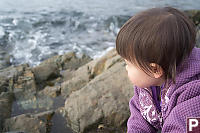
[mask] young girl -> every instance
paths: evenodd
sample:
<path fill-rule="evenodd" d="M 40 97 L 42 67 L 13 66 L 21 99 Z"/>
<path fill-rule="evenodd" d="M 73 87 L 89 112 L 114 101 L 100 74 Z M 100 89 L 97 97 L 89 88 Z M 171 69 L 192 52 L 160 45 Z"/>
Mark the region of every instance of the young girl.
<path fill-rule="evenodd" d="M 134 94 L 129 103 L 131 115 L 127 123 L 128 133 L 153 133 L 160 130 L 164 133 L 166 132 L 175 133 L 182 133 L 186 132 L 186 123 L 187 117 L 200 117 L 200 49 L 195 47 L 196 30 L 194 25 L 185 14 L 178 10 L 170 7 L 166 7 L 162 8 L 154 8 L 147 10 L 135 15 L 124 24 L 118 34 L 116 41 L 116 47 L 118 54 L 122 56 L 127 64 L 126 67 L 130 81 L 135 85 Z"/>

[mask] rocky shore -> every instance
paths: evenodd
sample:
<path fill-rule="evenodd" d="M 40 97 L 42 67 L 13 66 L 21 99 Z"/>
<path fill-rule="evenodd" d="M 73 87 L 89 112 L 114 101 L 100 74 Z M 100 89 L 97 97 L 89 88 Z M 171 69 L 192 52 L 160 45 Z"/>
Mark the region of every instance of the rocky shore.
<path fill-rule="evenodd" d="M 88 133 L 119 133 L 126 132 L 126 123 L 130 114 L 128 104 L 129 100 L 133 95 L 133 88 L 127 77 L 127 74 L 125 70 L 125 64 L 121 57 L 117 54 L 115 48 L 101 58 L 94 60 L 84 54 L 78 57 L 74 52 L 67 53 L 63 55 L 58 55 L 50 58 L 41 63 L 38 67 L 31 68 L 27 63 L 19 66 L 11 66 L 1 70 L 0 71 L 0 132 L 11 133 L 71 133 L 75 132 Z M 197 26 L 197 46 L 200 47 L 200 11 L 191 10 L 193 11 L 185 11 L 195 23 Z"/>

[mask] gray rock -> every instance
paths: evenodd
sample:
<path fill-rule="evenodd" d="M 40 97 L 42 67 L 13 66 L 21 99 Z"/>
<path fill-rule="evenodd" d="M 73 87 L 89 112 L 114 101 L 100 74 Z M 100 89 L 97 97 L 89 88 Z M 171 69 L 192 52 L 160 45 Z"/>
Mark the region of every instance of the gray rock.
<path fill-rule="evenodd" d="M 107 70 L 111 67 L 116 63 L 122 61 L 122 58 L 118 55 L 117 55 L 112 58 L 108 59 L 105 63 L 105 68 L 104 66 L 105 70 Z"/>
<path fill-rule="evenodd" d="M 88 69 L 88 67 L 86 66 L 84 66 L 80 68 L 71 75 L 71 79 L 63 82 L 61 85 L 61 95 L 65 97 L 66 97 L 71 94 L 71 92 L 78 90 L 87 84 L 90 80 L 90 75 Z"/>
<path fill-rule="evenodd" d="M 23 65 L 16 67 L 13 66 L 0 70 L 0 93 L 3 92 L 9 91 L 13 91 L 14 80 L 20 75 L 22 74 L 25 68 L 25 66 L 21 66 Z"/>
<path fill-rule="evenodd" d="M 0 77 L 0 95 L 2 92 L 6 92 L 8 89 L 9 84 L 7 79 L 3 78 Z"/>
<path fill-rule="evenodd" d="M 59 75 L 59 70 L 56 64 L 52 64 L 48 63 L 50 64 L 44 64 L 37 66 L 33 68 L 32 69 L 33 72 L 35 76 L 35 78 L 38 83 L 48 80 L 54 79 L 58 77 Z"/>
<path fill-rule="evenodd" d="M 75 71 L 69 71 L 67 70 L 63 72 L 65 81 L 61 84 L 61 94 L 66 97 L 71 94 L 71 92 L 81 89 L 83 87 L 93 79 L 97 76 L 99 75 L 106 70 L 107 70 L 116 63 L 122 60 L 119 56 L 116 56 L 117 54 L 115 49 L 110 50 L 107 54 L 100 58 L 96 60 L 94 60 L 81 67 Z"/>
<path fill-rule="evenodd" d="M 70 60 L 76 56 L 74 52 L 70 52 L 63 55 L 57 55 L 47 59 L 40 64 L 41 65 L 52 64 L 56 65 L 59 70 L 63 70 L 63 65 L 68 62 L 70 62 Z"/>
<path fill-rule="evenodd" d="M 92 60 L 88 55 L 87 57 L 84 53 L 82 56 L 78 57 L 77 56 L 75 53 L 76 52 L 69 52 L 63 55 L 58 55 L 50 58 L 42 62 L 40 65 L 51 64 L 57 65 L 58 69 L 60 70 L 64 70 L 69 69 L 74 70 L 87 63 Z"/>
<path fill-rule="evenodd" d="M 36 93 L 37 89 L 37 85 L 36 84 L 34 75 L 30 69 L 28 69 L 24 71 L 22 75 L 18 76 L 15 80 L 13 86 L 13 88 L 15 95 L 16 100 L 21 99 L 23 99 L 30 96 L 32 94 Z"/>
<path fill-rule="evenodd" d="M 28 132 L 20 131 L 13 131 L 9 132 L 3 132 L 6 133 L 26 133 Z"/>
<path fill-rule="evenodd" d="M 35 91 L 36 91 L 35 77 L 34 76 L 28 65 L 29 64 L 24 64 L 16 67 L 12 66 L 5 69 L 0 70 L 0 80 L 1 78 L 0 85 L 0 92 L 4 92 L 8 91 L 13 92 L 15 93 L 16 99 L 17 99 L 23 95 L 23 92 L 28 91 L 28 92 Z"/>
<path fill-rule="evenodd" d="M 23 74 L 24 72 L 29 66 L 28 64 L 21 64 L 23 65 L 15 66 L 11 66 L 4 69 L 1 69 L 0 72 L 0 77 L 3 78 L 9 79 L 15 77 L 15 78 Z"/>
<path fill-rule="evenodd" d="M 12 133 L 14 130 L 17 133 L 16 131 L 21 131 L 29 133 L 44 133 L 51 132 L 51 128 L 52 124 L 51 125 L 51 120 L 55 112 L 53 111 L 48 111 L 40 113 L 33 115 L 29 114 L 25 114 L 10 118 L 11 119 L 6 119 L 6 121 L 4 123 L 4 131 L 7 132 Z"/>
<path fill-rule="evenodd" d="M 82 56 L 78 57 L 74 54 L 76 53 L 70 52 L 72 53 L 68 53 L 62 56 L 62 69 L 65 70 L 67 69 L 74 70 L 78 69 L 81 65 L 82 66 L 92 60 L 90 57 L 84 54 Z"/>
<path fill-rule="evenodd" d="M 34 75 L 28 65 L 29 64 L 24 64 L 17 66 L 18 67 L 13 66 L 0 70 L 0 93 L 3 92 L 13 92 L 16 100 L 23 99 L 27 97 L 29 97 L 35 94 L 37 89 L 37 88 Z"/>
<path fill-rule="evenodd" d="M 91 70 L 91 75 L 93 75 L 93 78 L 98 75 L 100 74 L 105 70 L 106 70 L 117 62 L 118 61 L 113 61 L 113 62 L 109 60 L 115 60 L 112 58 L 116 58 L 115 55 L 116 57 L 117 53 L 115 49 L 111 49 L 113 50 L 110 50 L 107 54 L 100 58 L 93 61 L 93 63 L 92 61 L 90 65 L 88 65 L 90 70 Z"/>
<path fill-rule="evenodd" d="M 132 95 L 133 91 L 132 86 L 127 79 L 127 77 L 122 59 L 118 56 L 115 49 L 113 49 L 106 55 L 96 60 L 89 62 L 90 58 L 84 55 L 77 57 L 73 52 L 63 55 L 56 56 L 48 59 L 43 62 L 38 66 L 34 68 L 30 68 L 26 64 L 15 67 L 10 67 L 1 71 L 0 72 L 0 78 L 2 79 L 0 83 L 0 91 L 2 94 L 6 91 L 13 91 L 16 98 L 15 105 L 26 112 L 30 111 L 35 112 L 44 111 L 58 108 L 63 106 L 64 98 L 67 98 L 65 104 L 64 108 L 54 113 L 50 111 L 35 115 L 25 114 L 10 118 L 6 117 L 3 119 L 7 118 L 4 123 L 4 132 L 20 131 L 32 133 L 32 132 L 36 133 L 49 132 L 51 129 L 51 124 L 50 120 L 54 119 L 53 124 L 57 125 L 56 120 L 65 120 L 66 124 L 70 126 L 75 132 L 85 132 L 98 128 L 99 122 L 103 123 L 105 127 L 117 128 L 122 126 L 122 125 L 127 119 L 129 115 L 128 104 L 129 99 Z M 67 126 L 61 129 L 69 129 L 67 131 L 72 132 Z M 59 130 L 53 126 L 54 132 Z M 40 89 L 40 83 L 42 84 Z M 62 104 L 59 103 L 61 100 Z M 61 94 L 61 96 L 57 96 Z"/>
<path fill-rule="evenodd" d="M 23 114 L 15 117 L 9 118 L 11 119 L 6 119 L 4 123 L 4 127 L 3 131 L 5 132 L 14 131 L 22 131 L 30 133 L 46 133 L 47 129 L 46 127 L 46 123 L 43 121 L 39 119 L 38 118 L 28 114 Z"/>
<path fill-rule="evenodd" d="M 118 62 L 109 69 L 101 74 L 91 81 L 84 87 L 79 90 L 72 93 L 66 100 L 65 104 L 66 118 L 70 127 L 76 132 L 85 132 L 98 123 L 103 122 L 109 126 L 117 128 L 121 126 L 125 123 L 128 118 L 130 114 L 129 113 L 128 102 L 132 95 L 133 95 L 133 91 L 132 86 L 127 77 L 127 74 L 125 70 L 124 62 Z"/>
<path fill-rule="evenodd" d="M 70 52 L 63 55 L 58 55 L 48 59 L 43 62 L 38 66 L 37 66 L 34 68 L 32 68 L 33 73 L 34 73 L 38 88 L 39 88 L 39 90 L 43 89 L 48 84 L 47 82 L 54 80 L 59 77 L 63 75 L 60 74 L 60 70 L 61 72 L 64 70 L 75 70 L 79 68 L 81 66 L 87 63 L 91 60 L 91 58 L 85 55 L 80 56 L 82 57 L 77 57 L 75 53 L 74 52 Z"/>
<path fill-rule="evenodd" d="M 53 108 L 54 101 L 51 97 L 43 95 L 42 97 L 31 96 L 34 94 L 30 94 L 28 99 L 28 97 L 26 97 L 23 99 L 17 100 L 16 103 L 17 106 L 20 107 L 20 110 L 23 110 L 27 112 L 27 110 L 32 111 L 36 111 L 38 110 L 45 111 L 50 109 Z"/>
<path fill-rule="evenodd" d="M 41 95 L 45 95 L 55 98 L 53 97 L 58 97 L 56 96 L 60 95 L 61 91 L 61 87 L 58 85 L 56 86 L 46 86 L 43 90 L 38 93 Z"/>
<path fill-rule="evenodd" d="M 74 77 L 75 70 L 71 70 L 67 69 L 69 70 L 64 70 L 60 71 L 60 73 L 62 76 L 63 81 L 66 81 L 72 79 L 72 77 Z"/>
<path fill-rule="evenodd" d="M 4 92 L 0 94 L 0 132 L 1 130 L 3 125 L 2 124 L 5 119 L 10 117 L 11 115 L 12 106 L 13 98 L 13 93 L 9 92 Z"/>

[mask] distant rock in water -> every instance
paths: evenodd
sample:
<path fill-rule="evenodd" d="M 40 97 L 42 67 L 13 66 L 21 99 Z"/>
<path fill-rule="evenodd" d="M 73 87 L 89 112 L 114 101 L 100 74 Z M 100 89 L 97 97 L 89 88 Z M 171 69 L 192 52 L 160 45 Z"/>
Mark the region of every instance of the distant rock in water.
<path fill-rule="evenodd" d="M 9 34 L 8 32 L 4 31 L 4 28 L 2 27 L 0 27 L 0 69 L 6 68 L 7 67 L 11 65 L 10 61 L 10 57 L 11 57 L 8 52 L 7 49 L 8 51 L 7 45 Z"/>
<path fill-rule="evenodd" d="M 199 47 L 200 47 L 200 10 L 189 10 L 185 11 L 185 12 L 194 23 L 195 24 L 197 29 L 196 28 L 197 33 L 196 40 L 196 46 Z"/>
<path fill-rule="evenodd" d="M 11 65 L 10 58 L 11 60 L 11 57 L 6 51 L 2 50 L 1 46 L 0 49 L 0 69 L 6 68 L 7 67 Z"/>

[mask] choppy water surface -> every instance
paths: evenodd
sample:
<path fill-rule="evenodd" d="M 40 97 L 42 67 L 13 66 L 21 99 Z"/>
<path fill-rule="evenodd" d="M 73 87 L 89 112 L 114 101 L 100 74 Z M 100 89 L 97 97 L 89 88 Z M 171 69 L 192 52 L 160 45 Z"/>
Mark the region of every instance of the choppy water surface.
<path fill-rule="evenodd" d="M 167 6 L 171 6 L 182 9 L 196 9 L 200 8 L 200 0 L 189 0 L 185 1 L 179 0 L 111 0 L 75 0 L 71 1 L 67 0 L 33 0 L 29 2 L 26 0 L 0 0 L 0 56 L 1 62 L 0 68 L 10 65 L 9 61 L 14 65 L 25 63 L 27 63 L 31 66 L 37 65 L 42 61 L 51 56 L 65 53 L 69 51 L 74 51 L 80 54 L 84 53 L 94 58 L 98 57 L 102 55 L 111 48 L 115 46 L 115 38 L 120 26 L 131 16 L 137 12 L 152 7 Z"/>

